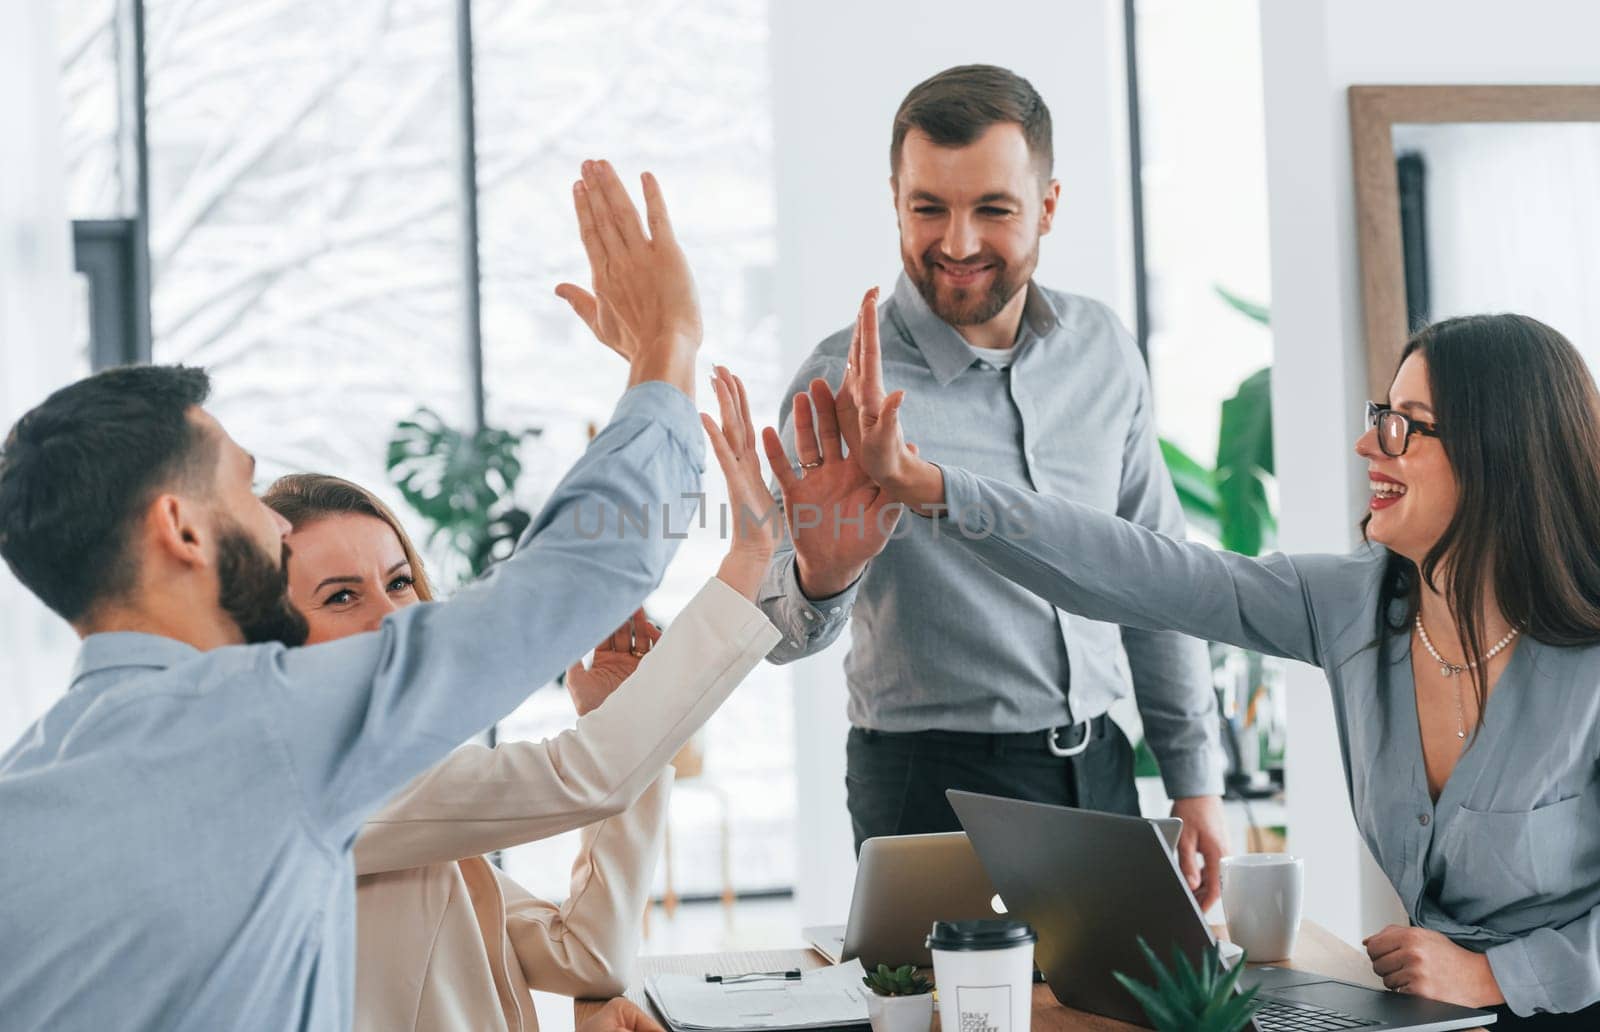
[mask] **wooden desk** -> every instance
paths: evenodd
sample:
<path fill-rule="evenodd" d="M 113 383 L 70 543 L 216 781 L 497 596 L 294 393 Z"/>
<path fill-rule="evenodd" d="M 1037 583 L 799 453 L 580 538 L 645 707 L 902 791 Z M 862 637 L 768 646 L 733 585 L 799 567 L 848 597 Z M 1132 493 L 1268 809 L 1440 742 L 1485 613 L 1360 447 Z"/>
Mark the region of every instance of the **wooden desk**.
<path fill-rule="evenodd" d="M 827 960 L 811 949 L 645 957 L 640 958 L 639 977 L 660 973 L 727 974 L 796 968 L 808 970 L 826 966 Z M 1288 966 L 1382 989 L 1382 982 L 1372 973 L 1365 954 L 1312 922 L 1302 922 L 1296 950 Z M 1139 1026 L 1063 1007 L 1047 986 L 1038 983 L 1034 988 L 1032 1031 L 1042 1032 L 1139 1032 Z M 597 1011 L 604 1001 L 575 1001 L 575 1021 L 580 1022 Z M 654 1015 L 640 983 L 629 987 L 627 997 Z M 936 1010 L 932 1032 L 939 1032 L 939 1022 Z M 1225 928 L 1214 929 L 1219 938 L 1225 938 Z"/>

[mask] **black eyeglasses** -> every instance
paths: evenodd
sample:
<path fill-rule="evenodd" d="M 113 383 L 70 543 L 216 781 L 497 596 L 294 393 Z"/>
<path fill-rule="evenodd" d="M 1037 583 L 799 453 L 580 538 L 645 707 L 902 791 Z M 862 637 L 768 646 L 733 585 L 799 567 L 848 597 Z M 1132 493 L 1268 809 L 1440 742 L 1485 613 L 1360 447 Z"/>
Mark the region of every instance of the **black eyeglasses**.
<path fill-rule="evenodd" d="M 1437 425 L 1417 422 L 1403 413 L 1369 400 L 1366 404 L 1366 425 L 1368 429 L 1377 428 L 1377 440 L 1383 453 L 1390 457 L 1399 457 L 1405 453 L 1413 433 L 1435 438 L 1439 436 Z"/>

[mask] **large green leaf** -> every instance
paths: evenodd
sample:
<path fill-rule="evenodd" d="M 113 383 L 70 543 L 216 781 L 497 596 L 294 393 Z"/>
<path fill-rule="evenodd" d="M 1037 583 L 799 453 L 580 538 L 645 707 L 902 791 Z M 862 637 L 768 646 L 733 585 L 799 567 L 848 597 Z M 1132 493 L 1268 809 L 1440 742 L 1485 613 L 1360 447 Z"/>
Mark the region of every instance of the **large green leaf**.
<path fill-rule="evenodd" d="M 1189 524 L 1200 529 L 1212 537 L 1220 539 L 1221 535 L 1218 519 L 1220 505 L 1214 471 L 1203 466 L 1174 443 L 1162 438 L 1159 443 L 1164 462 L 1174 484 L 1182 508 Z"/>
<path fill-rule="evenodd" d="M 1236 393 L 1222 404 L 1215 483 L 1218 499 L 1219 538 L 1224 548 L 1248 555 L 1257 555 L 1275 540 L 1276 526 L 1266 485 L 1274 470 L 1269 366 L 1244 379 Z"/>

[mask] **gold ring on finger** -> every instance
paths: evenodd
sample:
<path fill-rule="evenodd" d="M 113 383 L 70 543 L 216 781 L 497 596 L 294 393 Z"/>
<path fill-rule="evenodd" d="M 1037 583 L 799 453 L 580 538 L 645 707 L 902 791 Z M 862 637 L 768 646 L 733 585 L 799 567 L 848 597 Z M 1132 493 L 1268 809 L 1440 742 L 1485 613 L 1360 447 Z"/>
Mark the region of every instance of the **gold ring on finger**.
<path fill-rule="evenodd" d="M 800 463 L 800 468 L 807 470 L 811 470 L 819 468 L 823 465 L 823 461 L 820 457 L 819 459 L 809 463 L 805 462 Z"/>

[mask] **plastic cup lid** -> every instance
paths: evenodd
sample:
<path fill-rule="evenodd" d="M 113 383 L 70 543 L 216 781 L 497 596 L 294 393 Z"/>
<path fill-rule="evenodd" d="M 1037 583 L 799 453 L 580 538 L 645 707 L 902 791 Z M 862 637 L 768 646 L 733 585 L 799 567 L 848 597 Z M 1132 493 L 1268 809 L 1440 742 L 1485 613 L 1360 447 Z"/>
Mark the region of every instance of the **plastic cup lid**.
<path fill-rule="evenodd" d="M 1037 936 L 1029 923 L 1017 921 L 986 919 L 982 920 L 935 921 L 924 945 L 931 949 L 945 951 L 981 951 L 1005 949 L 1036 942 Z"/>

